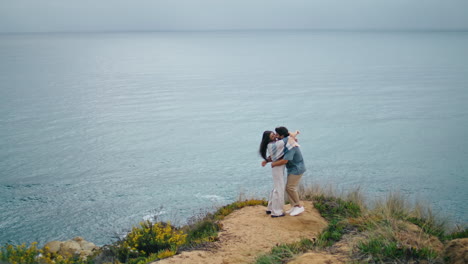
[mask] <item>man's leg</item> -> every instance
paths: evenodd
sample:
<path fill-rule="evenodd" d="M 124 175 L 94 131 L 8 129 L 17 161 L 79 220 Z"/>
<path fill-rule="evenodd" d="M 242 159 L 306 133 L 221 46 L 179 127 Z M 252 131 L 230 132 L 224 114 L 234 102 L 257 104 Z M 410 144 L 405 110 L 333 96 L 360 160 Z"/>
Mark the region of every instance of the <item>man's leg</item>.
<path fill-rule="evenodd" d="M 288 174 L 287 178 L 286 191 L 289 197 L 290 202 L 292 207 L 296 206 L 300 206 L 300 202 L 298 193 L 297 192 L 297 188 L 299 183 L 302 176 L 302 174 L 298 175 Z"/>

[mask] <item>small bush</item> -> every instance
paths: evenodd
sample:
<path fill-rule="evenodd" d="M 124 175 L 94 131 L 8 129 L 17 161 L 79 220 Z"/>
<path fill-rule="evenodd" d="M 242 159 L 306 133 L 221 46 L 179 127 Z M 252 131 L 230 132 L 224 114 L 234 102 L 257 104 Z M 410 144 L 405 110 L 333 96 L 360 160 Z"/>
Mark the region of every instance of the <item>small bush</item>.
<path fill-rule="evenodd" d="M 66 257 L 59 255 L 47 253 L 42 249 L 37 248 L 37 242 L 33 242 L 29 247 L 25 244 L 19 245 L 13 245 L 7 244 L 4 246 L 0 247 L 0 263 L 5 262 L 11 264 L 34 264 L 38 263 L 49 264 L 84 264 L 89 263 L 85 260 L 82 260 L 78 258 L 70 256 Z"/>
<path fill-rule="evenodd" d="M 10 245 L 8 244 L 1 248 L 0 255 L 0 260 L 9 262 L 13 264 L 18 263 L 23 263 L 27 264 L 36 262 L 36 257 L 40 254 L 40 250 L 36 246 L 37 243 L 33 243 L 29 248 L 24 244 L 16 246 Z"/>
<path fill-rule="evenodd" d="M 133 227 L 131 231 L 127 236 L 120 244 L 118 254 L 121 261 L 126 262 L 133 258 L 148 257 L 154 253 L 159 253 L 166 250 L 176 252 L 179 246 L 185 243 L 187 235 L 173 227 L 168 223 L 161 222 L 155 223 L 148 221 L 140 222 L 140 227 Z"/>
<path fill-rule="evenodd" d="M 191 247 L 207 242 L 212 242 L 217 240 L 218 233 L 221 228 L 220 224 L 209 218 L 206 218 L 194 224 L 186 229 L 187 235 L 187 242 Z"/>

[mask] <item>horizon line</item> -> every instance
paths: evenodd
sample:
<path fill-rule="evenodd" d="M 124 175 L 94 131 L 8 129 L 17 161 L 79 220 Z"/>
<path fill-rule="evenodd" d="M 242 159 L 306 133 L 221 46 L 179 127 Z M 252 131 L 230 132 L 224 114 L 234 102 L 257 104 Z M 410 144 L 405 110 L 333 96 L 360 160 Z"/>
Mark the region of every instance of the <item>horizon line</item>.
<path fill-rule="evenodd" d="M 268 28 L 261 28 L 257 29 L 182 29 L 176 29 L 168 30 L 170 29 L 158 30 L 90 30 L 50 31 L 10 31 L 0 32 L 0 35 L 9 35 L 32 34 L 70 34 L 77 33 L 75 34 L 84 33 L 169 33 L 173 32 L 188 33 L 198 33 L 221 32 L 259 32 L 263 31 L 280 32 L 296 31 L 325 32 L 402 32 L 464 32 L 468 32 L 468 28 L 448 29 L 450 28 L 409 28 L 405 29 L 401 28 L 357 28 L 353 29 L 343 28 L 289 28 L 282 29 Z"/>

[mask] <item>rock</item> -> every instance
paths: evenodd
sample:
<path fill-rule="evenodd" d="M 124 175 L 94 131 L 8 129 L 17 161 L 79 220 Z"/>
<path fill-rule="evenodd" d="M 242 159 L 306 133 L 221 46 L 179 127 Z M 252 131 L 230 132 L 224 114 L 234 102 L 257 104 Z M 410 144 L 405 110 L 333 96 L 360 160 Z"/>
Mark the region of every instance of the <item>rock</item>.
<path fill-rule="evenodd" d="M 449 258 L 449 262 L 447 263 L 458 264 L 463 264 L 468 263 L 468 238 L 464 238 L 460 239 L 456 239 L 449 242 L 445 248 L 445 256 Z"/>
<path fill-rule="evenodd" d="M 84 240 L 80 242 L 81 249 L 81 253 L 80 255 L 83 259 L 94 254 L 95 251 L 99 249 L 99 247 L 98 247 L 93 243 Z"/>
<path fill-rule="evenodd" d="M 64 257 L 79 257 L 82 259 L 86 259 L 86 257 L 93 255 L 95 251 L 100 248 L 93 243 L 87 241 L 80 237 L 76 237 L 66 241 L 52 241 L 45 244 L 44 248 L 47 252 L 61 255 Z"/>
<path fill-rule="evenodd" d="M 60 249 L 58 253 L 63 256 L 65 257 L 76 256 L 80 256 L 81 251 L 81 247 L 79 243 L 73 240 L 69 240 L 62 243 Z"/>
<path fill-rule="evenodd" d="M 78 242 L 79 243 L 85 240 L 81 237 L 78 236 L 76 237 L 71 240 Z"/>
<path fill-rule="evenodd" d="M 85 251 L 81 251 L 80 256 L 80 257 L 82 260 L 86 260 L 86 258 L 93 255 L 94 253 L 94 251 L 84 250 Z"/>
<path fill-rule="evenodd" d="M 90 251 L 98 249 L 98 248 L 94 243 L 83 240 L 84 241 L 79 242 L 81 249 L 85 251 Z"/>
<path fill-rule="evenodd" d="M 47 243 L 46 243 L 44 247 L 44 248 L 47 252 L 55 254 L 56 253 L 60 250 L 61 244 L 64 242 L 58 241 L 51 241 Z"/>

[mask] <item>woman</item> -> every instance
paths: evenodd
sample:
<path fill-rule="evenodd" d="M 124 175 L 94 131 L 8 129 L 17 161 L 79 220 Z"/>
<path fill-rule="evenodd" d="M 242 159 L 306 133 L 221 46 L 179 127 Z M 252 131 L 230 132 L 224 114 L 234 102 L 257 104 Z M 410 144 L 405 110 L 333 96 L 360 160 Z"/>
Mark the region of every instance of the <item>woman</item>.
<path fill-rule="evenodd" d="M 285 215 L 283 210 L 284 202 L 284 195 L 285 187 L 284 178 L 285 164 L 280 166 L 276 166 L 272 168 L 272 172 L 274 187 L 270 195 L 267 209 L 267 213 L 271 213 L 271 217 L 280 217 Z M 273 162 L 282 158 L 284 154 L 284 150 L 285 144 L 283 140 L 277 140 L 277 135 L 272 131 L 265 131 L 263 134 L 262 139 L 259 150 L 259 152 L 263 159 L 262 166 L 264 166 L 269 162 Z M 286 144 L 297 144 L 295 137 L 299 132 L 298 130 L 294 133 L 290 133 L 290 138 Z"/>

